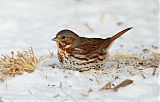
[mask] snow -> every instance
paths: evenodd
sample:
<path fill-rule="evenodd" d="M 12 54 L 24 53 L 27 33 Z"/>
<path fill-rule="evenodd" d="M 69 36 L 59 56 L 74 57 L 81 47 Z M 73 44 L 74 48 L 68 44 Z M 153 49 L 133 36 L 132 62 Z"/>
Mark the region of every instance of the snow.
<path fill-rule="evenodd" d="M 127 74 L 125 71 L 123 73 L 115 74 L 115 69 L 110 69 L 111 73 L 106 74 L 90 72 L 82 72 L 60 69 L 57 67 L 53 68 L 48 66 L 50 64 L 58 64 L 56 53 L 57 49 L 56 44 L 51 40 L 59 30 L 66 28 L 70 29 L 76 32 L 81 36 L 92 37 L 99 37 L 106 38 L 128 27 L 134 26 L 134 28 L 116 41 L 109 50 L 111 55 L 119 52 L 128 53 L 141 54 L 142 49 L 146 48 L 153 52 L 158 50 L 153 49 L 151 45 L 159 46 L 158 12 L 158 0 L 87 0 L 48 0 L 0 0 L 0 50 L 1 48 L 0 54 L 9 54 L 11 51 L 24 50 L 30 47 L 34 47 L 36 55 L 47 55 L 49 50 L 54 50 L 54 58 L 43 61 L 33 73 L 27 73 L 11 78 L 9 78 L 3 82 L 0 82 L 0 97 L 3 102 L 98 102 L 157 102 L 160 100 L 159 95 L 160 84 L 158 76 L 153 76 L 152 73 L 151 68 L 146 69 L 144 74 L 146 78 L 144 79 L 141 74 L 132 76 Z M 100 88 L 109 82 L 113 80 L 116 76 L 120 77 L 114 82 L 115 85 L 126 79 L 133 79 L 133 84 L 120 89 L 116 92 L 109 90 L 103 91 L 99 91 Z M 93 90 L 87 97 L 81 94 L 86 94 L 89 89 Z M 84 24 L 88 24 L 94 31 L 88 29 Z M 126 66 L 124 69 L 134 69 L 134 68 Z M 123 48 L 119 46 L 123 44 Z"/>

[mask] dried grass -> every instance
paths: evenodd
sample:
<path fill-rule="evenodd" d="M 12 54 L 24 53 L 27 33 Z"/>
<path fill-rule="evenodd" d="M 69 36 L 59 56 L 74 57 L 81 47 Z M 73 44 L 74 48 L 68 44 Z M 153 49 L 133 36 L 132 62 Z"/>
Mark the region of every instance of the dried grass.
<path fill-rule="evenodd" d="M 57 94 L 52 97 L 56 98 L 60 96 L 60 95 L 61 94 Z"/>
<path fill-rule="evenodd" d="M 156 74 L 157 68 L 159 68 L 160 60 L 160 54 L 156 53 L 152 53 L 155 59 L 155 63 L 159 66 L 157 67 L 156 66 L 152 74 L 154 76 Z"/>
<path fill-rule="evenodd" d="M 102 25 L 106 16 L 106 12 L 102 11 L 100 15 L 100 22 Z"/>
<path fill-rule="evenodd" d="M 160 59 L 160 55 L 156 53 L 153 53 L 153 58 L 149 59 L 145 59 L 142 57 L 134 55 L 121 53 L 118 53 L 114 55 L 113 58 L 117 60 L 121 60 L 125 65 L 129 65 L 137 67 L 138 66 L 145 66 L 149 67 L 158 68 L 159 67 Z"/>
<path fill-rule="evenodd" d="M 112 83 L 113 81 L 106 84 L 106 85 L 99 89 L 99 91 L 109 90 L 110 89 L 114 91 L 117 91 L 119 88 L 128 86 L 129 85 L 134 82 L 132 81 L 134 80 L 127 79 L 125 80 L 116 86 L 112 88 Z"/>
<path fill-rule="evenodd" d="M 33 49 L 31 48 L 29 49 L 27 50 L 29 51 L 23 51 L 21 52 L 17 51 L 16 54 L 12 51 L 11 54 L 11 56 L 6 55 L 2 55 L 2 57 L 0 59 L 0 79 L 2 80 L 8 77 L 12 77 L 14 76 L 23 74 L 25 72 L 29 72 L 29 73 L 34 71 L 35 70 L 37 65 L 39 61 L 35 55 Z"/>
<path fill-rule="evenodd" d="M 133 83 L 133 80 L 127 79 L 125 80 L 113 88 L 112 89 L 113 91 L 117 91 L 119 88 L 128 86 L 129 85 Z"/>
<path fill-rule="evenodd" d="M 111 85 L 112 86 L 111 84 L 113 83 L 111 82 L 107 83 L 106 85 L 99 89 L 99 91 L 102 91 L 112 89 Z"/>
<path fill-rule="evenodd" d="M 82 93 L 80 94 L 84 97 L 88 97 L 89 96 L 91 92 L 92 92 L 94 91 L 90 88 L 87 92 L 88 93 Z"/>
<path fill-rule="evenodd" d="M 143 61 L 143 59 L 137 56 L 130 54 L 118 53 L 114 55 L 114 58 L 119 59 L 124 59 L 133 60 L 141 62 Z"/>
<path fill-rule="evenodd" d="M 1 98 L 0 96 L 0 102 L 3 102 Z"/>
<path fill-rule="evenodd" d="M 49 54 L 49 58 L 53 58 L 54 56 L 54 54 L 52 50 L 48 50 Z"/>
<path fill-rule="evenodd" d="M 87 29 L 92 32 L 94 32 L 94 29 L 88 24 L 90 23 L 86 23 L 84 24 Z"/>

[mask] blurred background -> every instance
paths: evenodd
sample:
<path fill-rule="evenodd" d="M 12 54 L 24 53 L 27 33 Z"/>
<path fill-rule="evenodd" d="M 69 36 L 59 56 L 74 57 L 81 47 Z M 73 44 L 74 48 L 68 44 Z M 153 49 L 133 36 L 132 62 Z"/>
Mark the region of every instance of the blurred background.
<path fill-rule="evenodd" d="M 81 36 L 92 37 L 98 37 L 105 38 L 111 36 L 120 31 L 128 27 L 134 27 L 134 28 L 114 43 L 110 50 L 110 51 L 115 52 L 132 52 L 139 51 L 140 47 L 145 47 L 150 48 L 158 46 L 158 41 L 160 36 L 158 36 L 159 32 L 158 15 L 159 14 L 158 9 L 158 0 L 0 0 L 0 54 L 18 50 L 23 50 L 33 46 L 37 54 L 45 54 L 52 49 L 55 53 L 57 49 L 56 43 L 50 40 L 55 36 L 57 32 L 63 29 L 68 29 L 72 30 L 77 33 Z"/>

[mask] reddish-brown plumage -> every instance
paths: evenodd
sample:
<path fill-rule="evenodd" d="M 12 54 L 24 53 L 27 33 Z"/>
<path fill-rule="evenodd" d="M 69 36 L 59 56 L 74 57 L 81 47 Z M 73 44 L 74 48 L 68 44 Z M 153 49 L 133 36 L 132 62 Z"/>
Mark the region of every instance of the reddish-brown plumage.
<path fill-rule="evenodd" d="M 61 64 L 64 68 L 71 69 L 76 70 L 74 69 L 84 70 L 94 68 L 103 68 L 105 64 L 106 58 L 108 55 L 108 51 L 107 51 L 110 45 L 118 38 L 126 32 L 132 28 L 128 28 L 118 33 L 111 37 L 105 39 L 99 38 L 92 38 L 80 37 L 72 31 L 68 30 L 62 30 L 59 32 L 58 32 L 56 36 L 53 40 L 57 42 L 58 48 L 58 58 Z"/>

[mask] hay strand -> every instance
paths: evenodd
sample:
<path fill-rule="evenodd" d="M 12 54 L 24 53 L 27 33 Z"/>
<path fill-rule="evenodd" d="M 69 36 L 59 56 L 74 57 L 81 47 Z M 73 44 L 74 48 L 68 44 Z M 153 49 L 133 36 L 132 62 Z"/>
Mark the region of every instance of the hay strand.
<path fill-rule="evenodd" d="M 23 51 L 21 52 L 17 51 L 16 54 L 12 51 L 10 56 L 6 55 L 2 55 L 2 57 L 0 59 L 0 79 L 2 79 L 12 76 L 10 77 L 22 74 L 25 72 L 33 72 L 35 69 L 39 61 L 38 60 L 34 53 L 33 48 L 29 48 L 31 49 L 28 49 L 28 51 Z"/>

